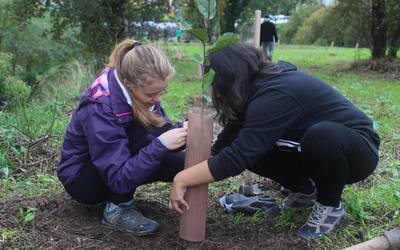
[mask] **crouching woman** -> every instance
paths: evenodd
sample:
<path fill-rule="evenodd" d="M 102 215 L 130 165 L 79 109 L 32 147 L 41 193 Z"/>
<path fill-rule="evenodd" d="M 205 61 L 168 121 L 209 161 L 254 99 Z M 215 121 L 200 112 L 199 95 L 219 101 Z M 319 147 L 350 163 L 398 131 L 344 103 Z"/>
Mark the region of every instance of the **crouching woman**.
<path fill-rule="evenodd" d="M 184 152 L 178 152 L 186 143 L 186 129 L 180 124 L 172 125 L 166 115 L 161 105 L 161 99 L 167 88 L 168 82 L 175 73 L 167 58 L 160 50 L 148 45 L 144 45 L 129 39 L 117 45 L 111 54 L 109 64 L 82 95 L 80 99 L 79 105 L 73 114 L 65 136 L 61 151 L 61 160 L 58 167 L 58 176 L 67 191 L 73 199 L 84 204 L 90 204 L 106 203 L 104 210 L 102 222 L 111 227 L 137 235 L 144 235 L 154 233 L 158 227 L 158 223 L 144 216 L 134 208 L 133 196 L 137 187 L 143 184 L 158 181 L 171 182 L 176 174 L 184 168 Z"/>
<path fill-rule="evenodd" d="M 306 73 L 297 70 L 293 65 L 286 63 L 275 64 L 265 61 L 260 51 L 252 46 L 241 44 L 235 44 L 209 55 L 210 66 L 215 72 L 212 86 L 212 98 L 220 122 L 224 128 L 213 147 L 213 157 L 181 172 L 175 176 L 170 196 L 170 208 L 180 212 L 189 207 L 183 197 L 188 187 L 220 180 L 237 175 L 246 169 L 274 180 L 290 191 L 284 202 L 284 208 L 312 207 L 309 218 L 301 228 L 297 231 L 297 235 L 303 238 L 316 238 L 329 233 L 345 218 L 346 214 L 341 199 L 345 185 L 355 183 L 365 179 L 375 170 L 378 160 L 379 137 L 374 130 L 372 121 L 360 110 L 333 88 L 322 81 Z"/>

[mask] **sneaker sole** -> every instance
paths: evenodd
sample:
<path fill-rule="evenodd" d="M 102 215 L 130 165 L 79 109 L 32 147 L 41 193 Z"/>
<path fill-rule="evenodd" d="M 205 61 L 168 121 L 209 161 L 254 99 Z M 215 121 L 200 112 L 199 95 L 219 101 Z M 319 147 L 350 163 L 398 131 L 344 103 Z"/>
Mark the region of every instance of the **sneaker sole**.
<path fill-rule="evenodd" d="M 128 230 L 123 229 L 119 229 L 115 227 L 114 226 L 103 219 L 102 218 L 102 223 L 105 227 L 110 228 L 116 231 L 119 231 L 131 234 L 137 236 L 143 236 L 152 235 L 156 234 L 157 230 L 156 230 L 152 232 L 139 232 Z"/>

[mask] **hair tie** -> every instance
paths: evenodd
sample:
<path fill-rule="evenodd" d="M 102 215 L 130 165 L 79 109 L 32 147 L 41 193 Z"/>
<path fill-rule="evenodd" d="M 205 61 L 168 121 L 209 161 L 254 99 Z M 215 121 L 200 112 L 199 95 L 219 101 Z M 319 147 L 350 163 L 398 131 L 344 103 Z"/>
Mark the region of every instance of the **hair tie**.
<path fill-rule="evenodd" d="M 143 44 L 139 42 L 134 41 L 136 42 L 133 42 L 132 47 L 129 49 L 132 50 L 134 48 L 136 47 L 134 46 L 138 46 Z"/>

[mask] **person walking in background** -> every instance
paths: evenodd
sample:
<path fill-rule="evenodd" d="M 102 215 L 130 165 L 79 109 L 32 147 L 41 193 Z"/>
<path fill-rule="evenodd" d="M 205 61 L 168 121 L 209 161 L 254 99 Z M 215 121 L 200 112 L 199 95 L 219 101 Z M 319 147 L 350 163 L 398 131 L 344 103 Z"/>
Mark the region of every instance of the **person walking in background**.
<path fill-rule="evenodd" d="M 66 132 L 61 150 L 61 158 L 57 172 L 58 177 L 71 197 L 81 203 L 90 205 L 105 203 L 102 223 L 115 229 L 138 235 L 145 235 L 153 233 L 159 228 L 158 223 L 145 217 L 134 207 L 133 196 L 137 187 L 143 184 L 158 181 L 171 182 L 176 174 L 184 168 L 184 152 L 179 150 L 185 145 L 187 131 L 185 123 L 172 125 L 160 104 L 162 96 L 165 92 L 169 81 L 173 76 L 175 71 L 164 54 L 153 46 L 140 44 L 130 38 L 116 45 L 110 57 L 109 64 L 81 96 L 79 104 L 72 117 Z"/>
<path fill-rule="evenodd" d="M 261 25 L 260 40 L 260 44 L 264 52 L 266 57 L 270 60 L 272 60 L 274 49 L 274 43 L 278 43 L 278 38 L 276 28 L 274 23 L 272 23 L 269 15 L 265 15 L 263 23 Z"/>
<path fill-rule="evenodd" d="M 180 29 L 179 25 L 178 25 L 175 31 L 176 39 L 177 37 L 177 42 L 180 43 L 181 41 L 182 34 L 182 30 Z"/>
<path fill-rule="evenodd" d="M 181 213 L 185 209 L 190 209 L 184 197 L 187 188 L 193 186 L 220 180 L 237 175 L 246 169 L 275 181 L 290 191 L 282 204 L 285 209 L 312 207 L 310 215 L 302 227 L 297 232 L 297 236 L 308 239 L 321 237 L 333 231 L 347 215 L 341 199 L 345 185 L 352 184 L 363 180 L 373 173 L 378 164 L 380 139 L 374 129 L 372 120 L 358 108 L 332 87 L 321 80 L 297 69 L 294 65 L 284 62 L 273 63 L 265 60 L 260 50 L 252 46 L 244 44 L 235 44 L 208 55 L 210 67 L 215 73 L 211 88 L 211 94 L 218 120 L 224 127 L 212 149 L 212 157 L 180 172 L 175 176 L 170 195 L 169 207 Z"/>

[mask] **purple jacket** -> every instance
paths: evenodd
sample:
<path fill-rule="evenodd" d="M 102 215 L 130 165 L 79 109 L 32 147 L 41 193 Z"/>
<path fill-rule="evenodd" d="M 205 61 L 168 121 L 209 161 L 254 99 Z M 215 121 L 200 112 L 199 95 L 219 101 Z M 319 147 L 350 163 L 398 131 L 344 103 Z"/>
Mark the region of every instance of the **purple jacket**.
<path fill-rule="evenodd" d="M 137 186 L 141 184 L 157 169 L 168 150 L 157 138 L 161 134 L 174 127 L 170 122 L 160 104 L 156 104 L 154 111 L 163 117 L 168 122 L 161 128 L 153 128 L 146 130 L 134 120 L 131 107 L 127 102 L 122 90 L 118 83 L 112 68 L 106 68 L 102 73 L 81 96 L 79 106 L 74 112 L 64 138 L 64 142 L 61 149 L 61 160 L 58 167 L 58 177 L 64 186 L 75 181 L 83 167 L 93 164 L 106 184 L 116 193 L 128 193 L 133 191 Z"/>

